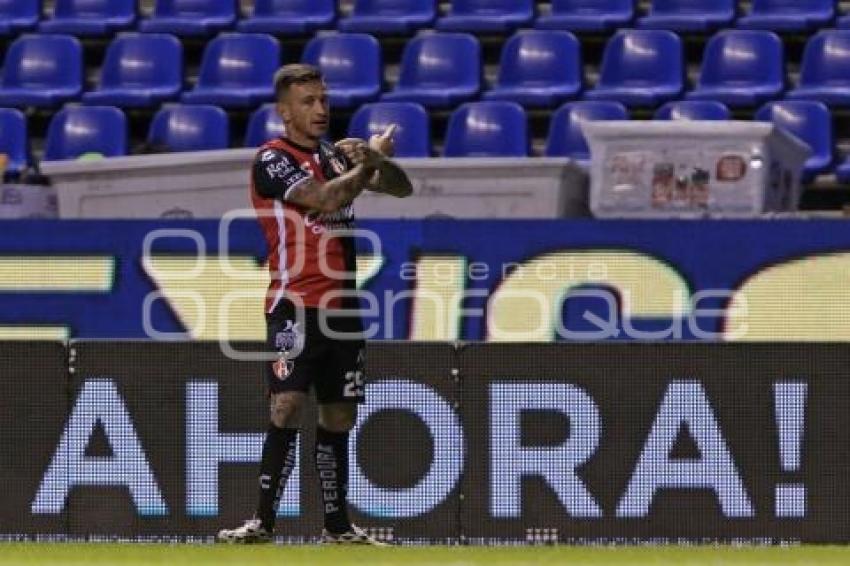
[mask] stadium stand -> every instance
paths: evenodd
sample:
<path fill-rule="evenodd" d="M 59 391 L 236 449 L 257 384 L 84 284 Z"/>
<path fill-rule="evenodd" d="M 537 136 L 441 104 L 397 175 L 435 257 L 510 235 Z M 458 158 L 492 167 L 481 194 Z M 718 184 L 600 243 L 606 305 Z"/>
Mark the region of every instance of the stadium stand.
<path fill-rule="evenodd" d="M 777 35 L 770 31 L 750 30 L 725 30 L 711 37 L 705 49 L 701 70 L 696 89 L 685 96 L 689 99 L 706 100 L 716 100 L 732 107 L 752 107 L 772 99 L 778 98 L 785 88 L 785 61 L 783 43 Z"/>
<path fill-rule="evenodd" d="M 140 31 L 147 32 L 172 33 L 177 35 L 194 36 L 205 36 L 221 30 L 232 28 L 236 19 L 237 8 L 235 0 L 157 0 L 151 17 L 140 22 L 139 27 Z"/>
<path fill-rule="evenodd" d="M 585 94 L 586 98 L 594 100 L 614 100 L 630 106 L 653 106 L 679 96 L 683 89 L 684 68 L 683 63 L 683 50 L 680 38 L 675 33 L 665 30 L 621 30 L 610 39 L 605 48 L 599 79 L 596 87 Z"/>
<path fill-rule="evenodd" d="M 813 153 L 805 163 L 804 180 L 811 180 L 815 175 L 826 172 L 834 162 L 833 148 L 834 138 L 832 118 L 828 108 L 821 102 L 806 100 L 797 100 L 793 101 L 777 101 L 771 102 L 762 107 L 756 114 L 756 120 L 772 122 L 790 132 L 809 145 Z"/>
<path fill-rule="evenodd" d="M 72 36 L 62 35 L 39 35 L 34 34 L 20 36 L 9 46 L 4 59 L 2 75 L 0 79 L 0 106 L 18 106 L 51 107 L 79 97 L 82 90 L 83 72 L 82 47 L 78 39 Z"/>
<path fill-rule="evenodd" d="M 338 26 L 341 31 L 352 32 L 366 32 L 376 34 L 410 34 L 419 29 L 432 26 L 436 16 L 436 9 L 435 0 L 354 0 L 353 8 L 349 17 L 341 19 Z"/>
<path fill-rule="evenodd" d="M 327 74 L 334 109 L 330 137 L 339 138 L 351 130 L 374 131 L 348 121 L 381 112 L 410 112 L 412 126 L 398 130 L 401 155 L 446 155 L 448 124 L 453 112 L 468 101 L 511 101 L 525 108 L 530 155 L 550 155 L 558 107 L 583 100 L 620 102 L 628 108 L 626 119 L 753 119 L 761 106 L 784 99 L 821 101 L 829 110 L 834 133 L 829 147 L 835 158 L 810 178 L 809 187 L 840 189 L 850 204 L 850 192 L 840 184 L 850 180 L 850 110 L 850 29 L 850 1 L 732 0 L 497 0 L 195 0 L 17 0 L 0 0 L 0 53 L 5 57 L 0 82 L 0 107 L 22 110 L 30 153 L 36 160 L 44 155 L 47 130 L 54 113 L 64 105 L 114 106 L 126 111 L 130 152 L 148 151 L 147 136 L 156 113 L 173 102 L 218 106 L 225 111 L 229 125 L 227 140 L 214 142 L 216 147 L 255 146 L 282 127 L 267 105 L 271 100 L 270 77 L 279 63 L 306 61 L 317 63 Z M 411 135 L 413 130 L 425 128 L 429 139 Z M 110 23 L 108 12 L 124 18 Z"/>
<path fill-rule="evenodd" d="M 528 155 L 527 121 L 525 112 L 519 104 L 507 101 L 484 101 L 466 103 L 457 108 L 450 116 L 443 155 L 447 157 L 524 157 Z"/>
<path fill-rule="evenodd" d="M 654 115 L 654 119 L 659 120 L 729 120 L 732 116 L 728 107 L 722 103 L 716 101 L 700 100 L 690 100 L 686 101 L 676 101 L 670 102 L 664 105 L 657 110 Z"/>
<path fill-rule="evenodd" d="M 7 171 L 20 172 L 28 164 L 28 135 L 26 118 L 20 110 L 7 108 L 0 108 L 0 153 L 4 153 L 7 159 L 6 166 Z"/>
<path fill-rule="evenodd" d="M 70 34 L 80 36 L 101 36 L 130 28 L 135 22 L 137 14 L 135 0 L 55 0 L 52 17 L 39 23 L 38 30 L 43 33 L 53 33 Z"/>
<path fill-rule="evenodd" d="M 397 128 L 394 134 L 395 146 L 395 156 L 400 157 L 431 157 L 431 139 L 429 118 L 425 108 L 418 104 L 409 102 L 380 102 L 360 106 L 353 116 L 349 124 L 348 133 L 349 137 L 357 137 L 368 140 L 370 136 L 383 133 L 389 125 L 396 124 Z"/>
<path fill-rule="evenodd" d="M 736 0 L 651 0 L 647 15 L 638 19 L 636 23 L 638 27 L 650 29 L 664 29 L 679 32 L 706 32 L 730 25 L 735 18 L 736 10 Z"/>
<path fill-rule="evenodd" d="M 590 159 L 590 151 L 581 128 L 581 123 L 585 121 L 598 120 L 625 120 L 629 118 L 628 111 L 623 104 L 613 101 L 582 101 L 564 104 L 552 115 L 546 142 L 545 155 L 570 157 L 580 163 L 587 165 Z"/>
<path fill-rule="evenodd" d="M 175 36 L 168 34 L 148 34 L 128 33 L 116 37 L 108 46 L 103 64 L 100 70 L 99 86 L 94 90 L 83 94 L 83 101 L 88 104 L 118 106 L 128 108 L 151 107 L 162 102 L 175 99 L 183 88 L 183 51 L 182 44 Z"/>
<path fill-rule="evenodd" d="M 446 108 L 478 96 L 481 86 L 481 52 L 478 40 L 472 35 L 461 33 L 435 33 L 416 37 L 406 44 L 402 58 L 400 75 L 394 90 L 383 95 L 383 100 L 418 102 L 428 107 Z"/>
<path fill-rule="evenodd" d="M 322 71 L 329 89 L 330 103 L 333 107 L 350 108 L 363 103 L 374 101 L 381 92 L 383 66 L 380 46 L 376 38 L 368 34 L 356 33 L 345 33 L 325 36 L 316 36 L 307 43 L 301 60 L 319 67 Z"/>
<path fill-rule="evenodd" d="M 536 27 L 544 29 L 560 29 L 573 31 L 592 32 L 611 31 L 619 27 L 624 27 L 629 25 L 634 17 L 634 0 L 552 0 L 550 14 L 538 17 L 535 23 Z"/>
<path fill-rule="evenodd" d="M 527 106 L 544 106 L 553 107 L 568 99 L 576 97 L 581 90 L 583 81 L 580 45 L 575 36 L 569 32 L 558 30 L 529 30 L 512 35 L 502 49 L 497 80 L 494 88 L 483 95 L 485 99 L 498 100 L 511 100 Z"/>
<path fill-rule="evenodd" d="M 229 116 L 219 107 L 210 105 L 166 105 L 154 117 L 151 123 L 147 140 L 150 147 L 164 151 L 191 151 L 221 149 L 227 148 L 229 143 Z"/>
<path fill-rule="evenodd" d="M 296 34 L 308 34 L 320 29 L 326 29 L 332 27 L 336 19 L 336 8 L 334 0 L 255 0 L 252 16 L 240 20 L 237 25 L 237 29 L 242 32 L 261 33 Z"/>
<path fill-rule="evenodd" d="M 64 108 L 53 117 L 48 128 L 45 151 L 45 160 L 75 159 L 86 154 L 98 154 L 104 157 L 122 156 L 127 154 L 127 126 L 125 114 L 119 108 L 108 106 L 70 106 Z"/>
<path fill-rule="evenodd" d="M 256 147 L 261 145 L 266 141 L 282 135 L 285 129 L 273 103 L 268 103 L 255 110 L 250 116 L 246 132 L 244 143 L 245 147 Z"/>
<path fill-rule="evenodd" d="M 273 91 L 272 82 L 274 74 L 280 65 L 280 46 L 275 38 L 267 34 L 253 34 L 223 33 L 208 43 L 204 52 L 197 84 L 193 90 L 182 94 L 182 102 L 196 104 L 215 104 L 225 107 L 253 107 L 272 98 Z"/>
<path fill-rule="evenodd" d="M 436 20 L 436 28 L 443 31 L 496 32 L 505 33 L 530 24 L 534 16 L 534 3 L 530 0 L 451 0 L 449 14 Z"/>

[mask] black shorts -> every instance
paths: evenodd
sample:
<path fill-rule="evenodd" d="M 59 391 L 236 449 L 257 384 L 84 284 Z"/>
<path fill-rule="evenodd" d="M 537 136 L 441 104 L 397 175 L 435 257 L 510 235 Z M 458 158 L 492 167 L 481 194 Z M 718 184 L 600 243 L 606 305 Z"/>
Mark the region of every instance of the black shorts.
<path fill-rule="evenodd" d="M 325 311 L 310 307 L 303 307 L 297 313 L 294 304 L 284 299 L 277 306 L 273 312 L 266 314 L 268 347 L 275 355 L 275 360 L 267 363 L 267 385 L 270 393 L 294 391 L 307 393 L 312 385 L 315 389 L 317 401 L 321 403 L 350 402 L 359 403 L 365 402 L 365 385 L 364 366 L 365 342 L 362 337 L 362 325 L 359 316 L 328 317 Z M 330 336 L 323 329 L 320 319 L 324 319 L 331 330 L 349 334 L 346 338 Z"/>

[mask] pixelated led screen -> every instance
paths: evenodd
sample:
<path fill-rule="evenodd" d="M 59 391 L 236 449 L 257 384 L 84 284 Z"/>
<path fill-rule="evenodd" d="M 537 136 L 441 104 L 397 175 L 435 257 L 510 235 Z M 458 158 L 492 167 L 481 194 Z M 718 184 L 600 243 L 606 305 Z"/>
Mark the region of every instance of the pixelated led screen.
<path fill-rule="evenodd" d="M 850 416 L 850 350 L 839 344 L 724 344 L 690 343 L 640 344 L 412 344 L 375 342 L 367 352 L 368 394 L 352 443 L 351 500 L 357 522 L 397 541 L 496 544 L 510 542 L 626 542 L 787 541 L 846 542 L 850 533 L 847 438 Z M 5 537 L 208 539 L 220 528 L 238 523 L 253 513 L 257 464 L 267 416 L 261 364 L 228 360 L 214 343 L 75 342 L 69 350 L 56 343 L 6 342 L 0 344 L 3 378 L 0 382 L 0 480 L 4 486 L 0 533 Z M 320 530 L 319 495 L 310 454 L 313 440 L 307 426 L 298 467 L 281 500 L 277 535 L 285 540 L 313 540 Z"/>

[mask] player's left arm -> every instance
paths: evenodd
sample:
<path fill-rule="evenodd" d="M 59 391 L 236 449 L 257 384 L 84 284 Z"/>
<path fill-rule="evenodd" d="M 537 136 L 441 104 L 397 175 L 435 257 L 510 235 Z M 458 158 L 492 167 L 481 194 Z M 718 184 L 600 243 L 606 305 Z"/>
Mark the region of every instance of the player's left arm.
<path fill-rule="evenodd" d="M 402 168 L 390 159 L 386 157 L 382 157 L 376 166 L 376 170 L 369 182 L 366 188 L 374 192 L 379 192 L 401 198 L 409 196 L 413 193 L 412 185 L 407 175 Z"/>
<path fill-rule="evenodd" d="M 367 146 L 365 140 L 350 138 L 342 140 L 336 144 L 345 154 L 349 161 L 355 164 L 361 163 L 370 157 L 375 165 L 375 171 L 365 189 L 402 198 L 412 195 L 412 183 L 404 170 L 390 158 L 394 152 L 394 145 L 392 139 L 396 126 L 391 124 L 384 133 L 372 136 Z"/>

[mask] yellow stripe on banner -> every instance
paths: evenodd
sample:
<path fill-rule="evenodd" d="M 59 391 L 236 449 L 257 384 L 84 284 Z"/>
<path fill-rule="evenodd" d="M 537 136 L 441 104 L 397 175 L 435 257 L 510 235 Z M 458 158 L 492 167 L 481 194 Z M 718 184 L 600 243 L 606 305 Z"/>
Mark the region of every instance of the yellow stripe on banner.
<path fill-rule="evenodd" d="M 38 292 L 77 291 L 108 292 L 112 288 L 115 263 L 113 256 L 2 256 L 0 260 L 0 292 Z"/>
<path fill-rule="evenodd" d="M 411 340 L 430 341 L 453 341 L 459 339 L 461 319 L 461 308 L 465 291 L 467 259 L 461 256 L 426 256 L 419 257 L 417 264 L 417 280 L 411 316 Z"/>
<path fill-rule="evenodd" d="M 70 338 L 70 331 L 68 327 L 62 326 L 0 326 L 0 340 L 38 340 L 65 341 Z"/>

